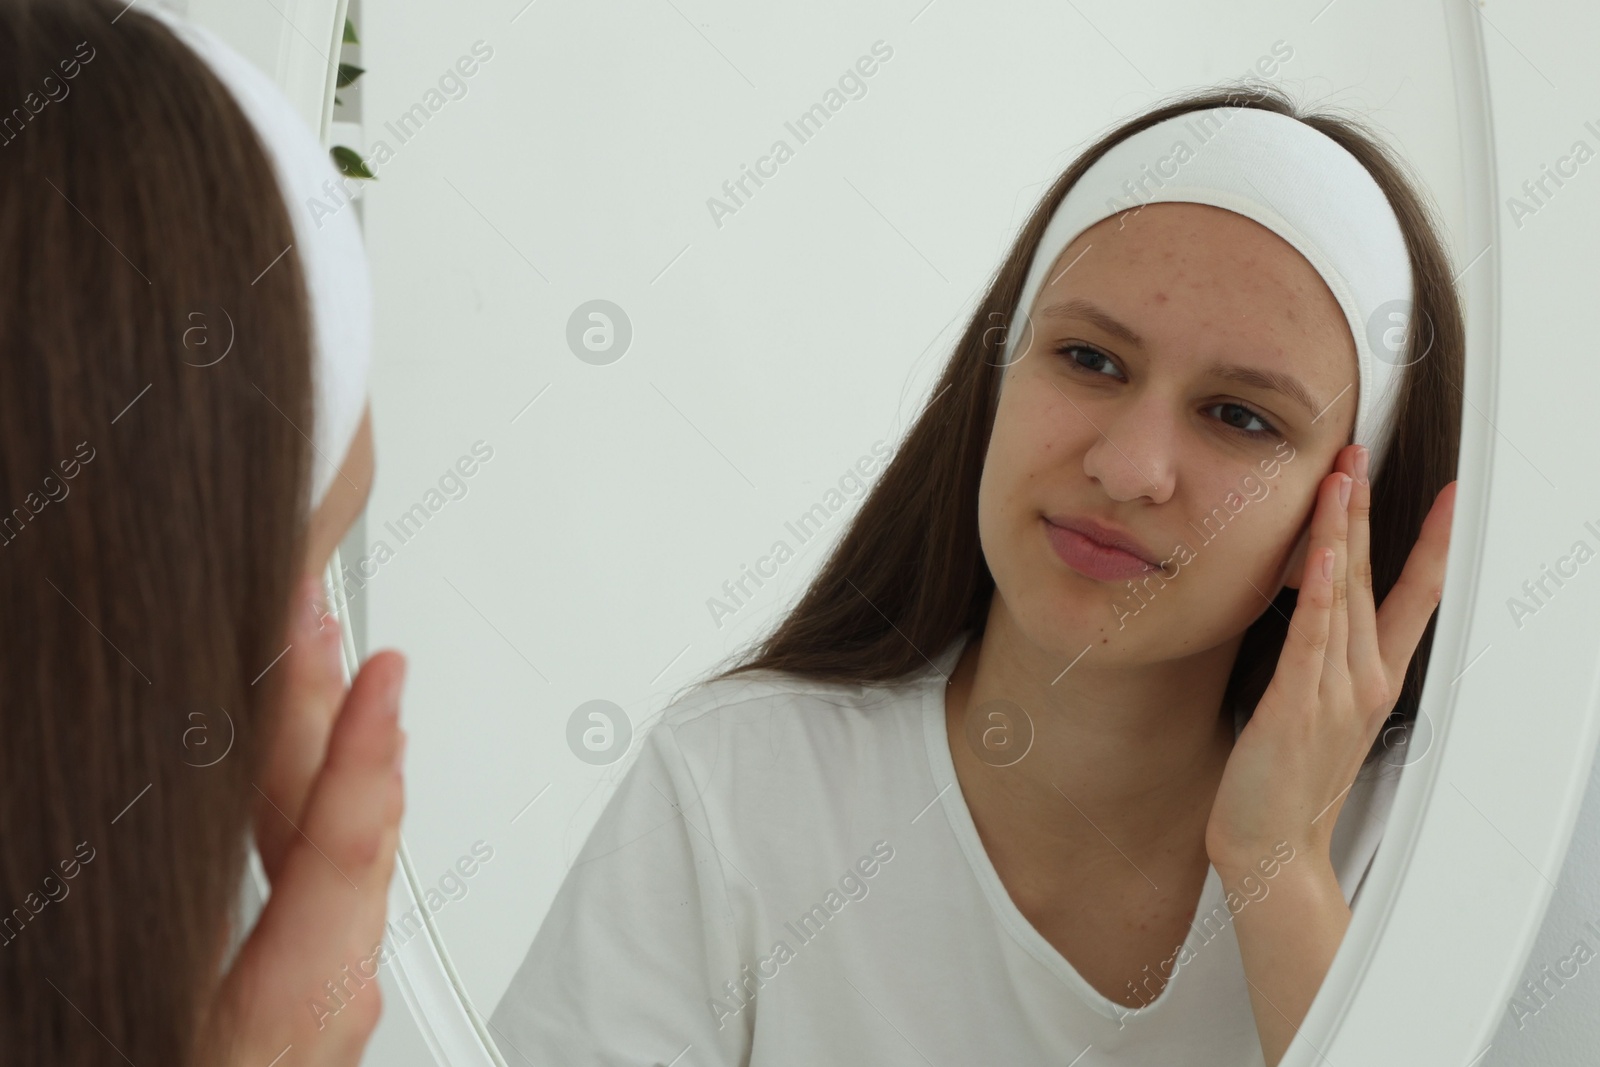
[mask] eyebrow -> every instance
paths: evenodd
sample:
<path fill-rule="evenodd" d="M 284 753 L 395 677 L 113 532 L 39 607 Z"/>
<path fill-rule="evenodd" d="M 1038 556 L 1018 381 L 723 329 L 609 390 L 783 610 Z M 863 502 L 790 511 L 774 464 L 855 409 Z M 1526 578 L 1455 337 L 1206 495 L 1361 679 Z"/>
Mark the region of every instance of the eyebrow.
<path fill-rule="evenodd" d="M 1315 417 L 1319 417 L 1324 408 L 1297 378 L 1282 372 L 1233 364 L 1214 363 L 1204 369 L 1205 373 L 1224 380 L 1265 390 L 1278 392 L 1299 404 Z M 1091 302 L 1080 298 L 1074 298 L 1042 307 L 1040 314 L 1043 318 L 1074 318 L 1089 322 L 1109 334 L 1129 344 L 1142 349 L 1145 345 L 1139 334 Z"/>

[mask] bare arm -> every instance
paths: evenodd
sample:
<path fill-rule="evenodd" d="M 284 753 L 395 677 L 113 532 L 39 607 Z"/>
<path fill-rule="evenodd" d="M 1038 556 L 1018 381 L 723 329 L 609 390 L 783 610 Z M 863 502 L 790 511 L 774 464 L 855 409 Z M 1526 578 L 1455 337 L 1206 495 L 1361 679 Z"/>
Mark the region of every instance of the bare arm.
<path fill-rule="evenodd" d="M 1351 914 L 1328 857 L 1303 850 L 1280 868 L 1276 876 L 1262 883 L 1268 890 L 1258 899 L 1249 899 L 1235 916 L 1234 926 L 1249 987 L 1252 1008 L 1267 1067 L 1279 1063 L 1305 1017 L 1349 925 Z M 1225 888 L 1233 888 L 1255 872 L 1248 866 L 1238 868 L 1217 869 Z"/>
<path fill-rule="evenodd" d="M 1365 446 L 1351 445 L 1337 454 L 1335 471 L 1320 484 L 1299 593 L 1275 673 L 1229 755 L 1207 825 L 1206 850 L 1225 886 L 1238 886 L 1251 876 L 1249 861 L 1280 841 L 1294 845 L 1296 857 L 1271 878 L 1269 891 L 1237 909 L 1234 922 L 1266 1064 L 1277 1065 L 1295 1036 L 1344 936 L 1351 917 L 1329 857 L 1330 838 L 1344 798 L 1396 703 L 1411 659 L 1441 597 L 1456 483 L 1451 482 L 1437 495 L 1401 575 L 1378 610 L 1373 599 L 1369 545 L 1370 490 Z"/>

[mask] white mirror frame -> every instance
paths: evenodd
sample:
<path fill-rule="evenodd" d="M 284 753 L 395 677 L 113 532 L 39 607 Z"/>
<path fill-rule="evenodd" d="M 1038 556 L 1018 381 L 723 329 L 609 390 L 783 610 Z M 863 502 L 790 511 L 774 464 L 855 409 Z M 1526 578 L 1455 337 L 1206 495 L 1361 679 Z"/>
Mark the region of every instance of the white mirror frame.
<path fill-rule="evenodd" d="M 1571 447 L 1559 434 L 1565 420 L 1548 417 L 1552 398 L 1499 373 L 1502 327 L 1513 326 L 1520 351 L 1588 353 L 1593 347 L 1577 315 L 1543 315 L 1536 271 L 1515 269 L 1538 258 L 1533 234 L 1509 249 L 1500 240 L 1495 131 L 1519 119 L 1503 96 L 1499 115 L 1489 87 L 1525 76 L 1510 46 L 1487 50 L 1479 10 L 1470 0 L 1443 5 L 1456 83 L 1467 205 L 1466 247 L 1484 250 L 1461 269 L 1468 345 L 1460 454 L 1461 471 L 1448 566 L 1421 711 L 1434 728 L 1430 749 L 1403 774 L 1387 829 L 1337 957 L 1281 1067 L 1318 1064 L 1423 1063 L 1470 1067 L 1482 1059 L 1542 922 L 1572 834 L 1600 735 L 1595 671 L 1600 661 L 1600 584 L 1574 582 L 1542 637 L 1506 638 L 1501 589 L 1511 592 L 1584 524 L 1581 501 L 1600 500 L 1600 470 L 1573 463 L 1557 493 L 1527 490 L 1530 455 L 1558 455 Z M 483 1018 L 470 1001 L 426 907 L 403 838 L 389 897 L 390 919 L 415 910 L 429 935 L 409 938 L 387 959 L 391 973 L 436 1062 L 449 1067 L 506 1067 Z M 280 64 L 277 77 L 326 136 L 332 87 L 330 71 Z M 303 0 L 288 5 L 294 32 L 334 41 L 343 22 L 346 0 Z M 1579 399 L 1600 395 L 1600 362 L 1575 358 L 1560 366 L 1562 393 Z M 1565 278 L 1575 292 L 1600 292 L 1600 260 L 1593 256 Z M 347 615 L 336 552 L 325 580 L 339 618 Z M 345 626 L 346 670 L 359 662 L 349 626 Z M 1494 667 L 1479 670 L 1470 690 L 1457 683 L 1491 655 Z M 195 0 L 190 15 L 228 32 L 204 15 L 210 0 Z M 1538 679 L 1538 706 L 1529 708 L 1527 679 Z M 1530 369 L 1546 376 L 1552 362 L 1541 357 Z M 1515 425 L 1516 445 L 1500 430 Z"/>
<path fill-rule="evenodd" d="M 1572 452 L 1555 405 L 1501 372 L 1504 337 L 1515 337 L 1516 367 L 1530 368 L 1533 353 L 1591 351 L 1577 315 L 1549 314 L 1554 271 L 1537 271 L 1541 247 L 1532 231 L 1509 246 L 1501 234 L 1496 129 L 1512 135 L 1520 118 L 1510 92 L 1489 90 L 1526 78 L 1528 59 L 1503 46 L 1489 53 L 1476 5 L 1444 4 L 1456 84 L 1467 203 L 1467 247 L 1484 251 L 1462 273 L 1468 340 L 1458 494 L 1449 556 L 1447 581 L 1421 708 L 1436 726 L 1432 749 L 1402 777 L 1382 846 L 1367 877 L 1372 897 L 1354 914 L 1339 955 L 1281 1067 L 1307 1067 L 1314 1062 L 1477 1064 L 1487 1052 L 1549 905 L 1591 774 L 1600 727 L 1596 671 L 1600 663 L 1600 589 L 1575 582 L 1540 639 L 1508 636 L 1501 596 L 1518 595 L 1542 556 L 1595 528 L 1581 513 L 1585 501 L 1600 501 L 1600 475 L 1591 464 L 1568 464 L 1559 488 L 1527 458 Z M 1562 387 L 1591 392 L 1600 382 L 1593 360 L 1574 360 Z M 1594 292 L 1600 271 L 1593 255 L 1575 263 L 1577 292 Z M 1465 692 L 1457 683 L 1490 655 L 1496 660 Z M 1501 429 L 1515 426 L 1515 444 Z"/>

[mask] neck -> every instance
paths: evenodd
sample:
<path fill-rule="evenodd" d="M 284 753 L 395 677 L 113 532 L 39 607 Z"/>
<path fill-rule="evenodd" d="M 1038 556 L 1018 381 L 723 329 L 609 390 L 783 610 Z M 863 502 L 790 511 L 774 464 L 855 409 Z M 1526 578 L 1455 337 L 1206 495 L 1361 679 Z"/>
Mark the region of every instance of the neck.
<path fill-rule="evenodd" d="M 1005 826 L 1005 834 L 1047 845 L 1058 856 L 1107 858 L 1171 857 L 1184 864 L 1204 856 L 1205 825 L 1234 737 L 1232 717 L 1220 712 L 1223 695 L 1242 637 L 1181 659 L 1134 667 L 1096 665 L 1092 649 L 1067 670 L 1075 655 L 1042 648 L 1016 627 L 996 595 L 984 633 L 971 639 L 946 687 L 946 726 L 958 778 L 969 805 L 989 826 Z M 1016 731 L 1017 747 L 1001 756 L 984 749 L 981 724 L 992 723 Z M 991 710 L 1009 711 L 1009 721 L 991 716 Z"/>

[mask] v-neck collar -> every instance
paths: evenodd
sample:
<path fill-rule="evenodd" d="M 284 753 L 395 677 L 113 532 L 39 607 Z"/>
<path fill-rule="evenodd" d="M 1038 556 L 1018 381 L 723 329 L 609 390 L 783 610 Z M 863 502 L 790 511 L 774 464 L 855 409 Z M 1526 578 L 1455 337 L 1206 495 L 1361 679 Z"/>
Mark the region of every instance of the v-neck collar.
<path fill-rule="evenodd" d="M 955 771 L 946 724 L 947 680 L 973 635 L 970 630 L 952 642 L 924 674 L 922 686 L 922 714 L 929 767 L 947 822 L 1000 924 L 1021 947 L 1072 990 L 1090 1009 L 1112 1020 L 1144 1017 L 1160 1011 L 1167 1004 L 1185 966 L 1174 957 L 1171 975 L 1154 1001 L 1142 1007 L 1132 1007 L 1110 1000 L 1093 987 L 1054 946 L 1023 915 L 1012 900 L 983 845 Z M 1196 917 L 1226 903 L 1218 871 L 1209 863 L 1195 912 Z M 1190 932 L 1177 956 L 1194 958 L 1206 940 L 1190 922 Z"/>

